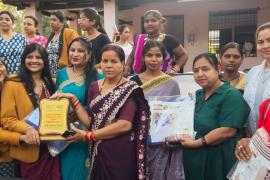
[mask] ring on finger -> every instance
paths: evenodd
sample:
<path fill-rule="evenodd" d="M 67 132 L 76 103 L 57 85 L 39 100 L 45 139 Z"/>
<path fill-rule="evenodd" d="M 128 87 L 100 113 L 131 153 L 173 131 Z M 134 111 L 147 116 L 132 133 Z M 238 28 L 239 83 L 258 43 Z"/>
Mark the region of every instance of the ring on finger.
<path fill-rule="evenodd" d="M 242 145 L 239 145 L 238 150 L 240 150 L 244 147 Z"/>

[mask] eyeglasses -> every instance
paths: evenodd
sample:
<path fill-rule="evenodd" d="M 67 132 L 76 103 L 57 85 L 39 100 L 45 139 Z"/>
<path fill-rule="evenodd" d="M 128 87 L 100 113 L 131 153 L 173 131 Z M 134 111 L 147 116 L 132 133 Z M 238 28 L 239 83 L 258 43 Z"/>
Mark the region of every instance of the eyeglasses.
<path fill-rule="evenodd" d="M 78 23 L 83 22 L 90 19 L 87 19 L 89 18 L 83 17 L 78 19 Z"/>

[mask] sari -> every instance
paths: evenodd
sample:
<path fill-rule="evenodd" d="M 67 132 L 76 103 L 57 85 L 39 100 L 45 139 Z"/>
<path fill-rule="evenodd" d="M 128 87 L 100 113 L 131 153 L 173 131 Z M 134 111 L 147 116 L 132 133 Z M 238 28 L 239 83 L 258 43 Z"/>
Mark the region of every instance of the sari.
<path fill-rule="evenodd" d="M 62 176 L 62 180 L 84 180 L 88 178 L 89 172 L 89 164 L 88 143 L 83 141 L 74 143 L 69 144 L 60 154 L 60 159 Z M 86 98 L 87 86 L 85 82 L 85 76 L 79 76 L 75 79 L 69 79 L 67 72 L 67 67 L 58 71 L 57 75 L 56 86 L 56 90 L 65 93 L 70 93 L 75 95 L 82 105 L 82 106 L 86 106 Z M 100 79 L 100 75 L 97 75 L 97 79 Z M 84 128 L 81 124 L 82 128 Z"/>
<path fill-rule="evenodd" d="M 169 148 L 163 147 L 163 145 L 159 144 L 158 145 L 148 144 L 147 148 L 147 165 L 150 179 L 155 180 L 171 180 L 169 179 L 178 180 L 185 180 L 184 174 L 183 161 L 183 152 L 181 147 L 177 147 Z M 153 80 L 149 81 L 144 84 L 142 84 L 138 75 L 132 77 L 131 80 L 135 81 L 140 85 L 143 90 L 146 97 L 147 98 L 151 96 L 171 96 L 180 95 L 180 92 L 178 84 L 171 76 L 164 74 L 153 79 Z"/>
<path fill-rule="evenodd" d="M 90 159 L 90 168 L 91 170 L 90 179 L 93 180 L 140 180 L 146 179 L 146 166 L 145 162 L 146 156 L 146 146 L 150 112 L 148 104 L 140 87 L 134 81 L 128 81 L 119 85 L 109 92 L 103 95 L 100 94 L 97 82 L 91 84 L 88 91 L 88 100 L 89 104 L 88 109 L 89 115 L 91 119 L 89 130 L 95 130 L 100 129 L 114 123 L 117 119 L 128 120 L 132 123 L 132 130 L 112 138 L 108 139 L 99 140 L 95 142 L 91 142 L 89 146 Z"/>

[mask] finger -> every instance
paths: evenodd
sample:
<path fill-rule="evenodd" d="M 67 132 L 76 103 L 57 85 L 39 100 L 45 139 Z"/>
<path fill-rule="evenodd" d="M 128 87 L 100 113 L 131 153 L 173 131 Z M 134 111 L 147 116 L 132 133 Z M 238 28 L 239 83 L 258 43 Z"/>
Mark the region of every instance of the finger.
<path fill-rule="evenodd" d="M 250 156 L 251 153 L 248 149 L 244 147 L 242 150 L 243 155 L 245 159 L 246 160 L 250 159 L 251 155 Z"/>
<path fill-rule="evenodd" d="M 242 160 L 246 160 L 246 159 L 242 152 L 240 151 L 238 151 L 237 154 L 239 159 Z"/>
<path fill-rule="evenodd" d="M 74 136 L 70 136 L 64 139 L 70 142 L 73 142 L 74 141 L 74 137 L 75 135 Z"/>
<path fill-rule="evenodd" d="M 82 134 L 86 133 L 84 131 L 77 128 L 72 124 L 70 124 L 70 128 L 74 131 L 78 133 Z"/>
<path fill-rule="evenodd" d="M 235 155 L 238 160 L 242 160 L 240 156 L 239 155 L 238 151 L 236 149 L 235 154 Z"/>

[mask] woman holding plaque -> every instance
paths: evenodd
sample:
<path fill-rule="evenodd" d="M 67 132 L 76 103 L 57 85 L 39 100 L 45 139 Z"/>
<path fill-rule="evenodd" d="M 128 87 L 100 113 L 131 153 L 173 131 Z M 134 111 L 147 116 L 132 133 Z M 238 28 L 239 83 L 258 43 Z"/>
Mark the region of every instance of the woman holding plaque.
<path fill-rule="evenodd" d="M 145 162 L 146 152 L 146 140 L 148 131 L 149 117 L 149 107 L 141 89 L 134 81 L 130 81 L 122 76 L 124 68 L 125 54 L 120 46 L 111 44 L 105 46 L 101 51 L 101 68 L 106 77 L 102 80 L 95 81 L 89 86 L 88 93 L 88 112 L 86 112 L 75 96 L 71 94 L 57 94 L 51 98 L 63 98 L 61 97 L 70 98 L 79 118 L 85 125 L 89 126 L 89 131 L 74 129 L 79 133 L 72 138 L 83 138 L 90 143 L 90 180 L 125 180 L 146 179 L 146 166 Z"/>
<path fill-rule="evenodd" d="M 220 62 L 224 70 L 224 72 L 222 75 L 222 79 L 225 81 L 230 81 L 230 85 L 233 86 L 238 89 L 243 93 L 244 91 L 246 78 L 246 74 L 242 72 L 239 71 L 239 67 L 240 67 L 243 61 L 242 49 L 241 48 L 239 44 L 234 42 L 229 42 L 231 43 L 228 43 L 221 49 L 220 54 Z"/>
<path fill-rule="evenodd" d="M 136 81 L 138 85 L 140 85 L 143 90 L 146 97 L 153 96 L 173 96 L 180 95 L 180 92 L 178 84 L 172 77 L 162 72 L 160 68 L 164 62 L 164 59 L 166 55 L 166 51 L 164 47 L 161 42 L 153 40 L 148 40 L 145 45 L 143 49 L 143 57 L 144 63 L 143 68 L 143 72 L 138 75 L 134 76 L 130 79 Z M 179 146 L 173 147 L 165 147 L 159 144 L 148 144 L 147 159 L 147 166 L 149 170 L 150 179 L 157 180 L 171 179 L 176 180 L 180 180 L 184 179 L 183 159 L 182 154 L 182 150 Z"/>
<path fill-rule="evenodd" d="M 240 91 L 229 85 L 229 82 L 223 83 L 219 78 L 219 69 L 217 57 L 209 53 L 203 53 L 195 57 L 193 64 L 194 80 L 203 88 L 196 92 L 196 101 L 194 119 L 194 130 L 196 134 L 194 138 L 189 136 L 181 137 L 176 137 L 171 140 L 180 140 L 180 141 L 184 147 L 184 164 L 185 176 L 187 180 L 207 180 L 211 179 L 220 180 L 225 180 L 227 174 L 233 165 L 235 161 L 234 151 L 237 141 L 241 138 L 243 134 L 242 130 L 246 119 L 250 110 L 247 104 L 241 95 Z"/>
<path fill-rule="evenodd" d="M 72 66 L 59 70 L 56 77 L 56 89 L 58 92 L 74 94 L 78 99 L 82 106 L 86 106 L 86 97 L 88 85 L 94 81 L 101 78 L 94 67 L 94 62 L 92 58 L 92 44 L 87 38 L 83 37 L 77 37 L 70 43 L 68 51 L 69 62 Z M 61 171 L 63 180 L 70 180 L 74 179 L 79 180 L 86 180 L 89 173 L 87 162 L 89 157 L 88 150 L 88 142 L 82 142 L 71 143 L 64 151 L 60 153 Z M 78 154 L 75 157 L 74 154 Z"/>
<path fill-rule="evenodd" d="M 50 96 L 54 91 L 54 85 L 50 74 L 48 56 L 45 48 L 38 44 L 32 44 L 26 46 L 21 58 L 21 67 L 18 76 L 8 80 L 5 83 L 2 91 L 1 108 L 1 123 L 4 129 L 13 132 L 30 136 L 30 142 L 26 144 L 22 143 L 19 146 L 11 145 L 10 150 L 10 155 L 11 157 L 20 161 L 20 170 L 22 178 L 30 180 L 56 180 L 60 179 L 59 162 L 59 157 L 54 158 L 49 154 L 46 143 L 40 142 L 38 131 L 28 125 L 23 119 L 34 110 L 38 106 L 41 99 L 50 97 Z"/>

